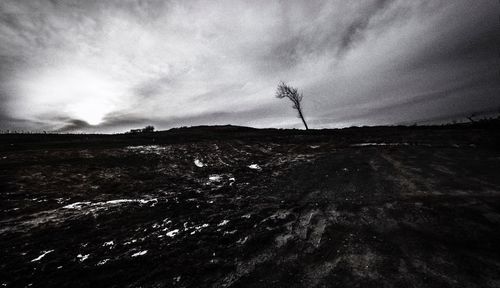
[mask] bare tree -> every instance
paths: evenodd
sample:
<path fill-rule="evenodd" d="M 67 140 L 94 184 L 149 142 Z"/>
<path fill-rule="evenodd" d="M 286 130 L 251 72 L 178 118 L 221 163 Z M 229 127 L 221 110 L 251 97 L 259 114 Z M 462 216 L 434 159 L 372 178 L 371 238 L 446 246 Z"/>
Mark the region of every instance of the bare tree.
<path fill-rule="evenodd" d="M 475 116 L 476 118 L 476 114 L 474 113 L 473 112 L 470 116 L 466 117 L 471 123 L 475 123 L 476 122 L 474 118 Z"/>
<path fill-rule="evenodd" d="M 282 81 L 281 81 L 278 86 L 276 93 L 276 97 L 280 99 L 287 98 L 293 103 L 293 104 L 292 108 L 296 110 L 297 110 L 299 118 L 301 118 L 302 121 L 305 126 L 306 130 L 308 130 L 308 126 L 305 120 L 303 115 L 301 103 L 303 98 L 303 94 L 298 92 L 298 89 L 288 85 Z"/>

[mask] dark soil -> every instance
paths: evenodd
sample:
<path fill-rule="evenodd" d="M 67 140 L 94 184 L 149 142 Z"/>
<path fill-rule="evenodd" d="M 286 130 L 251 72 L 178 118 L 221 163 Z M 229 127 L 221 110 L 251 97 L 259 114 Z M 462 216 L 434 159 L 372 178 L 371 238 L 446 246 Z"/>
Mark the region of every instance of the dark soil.
<path fill-rule="evenodd" d="M 498 127 L 392 127 L 313 131 L 267 130 L 233 127 L 204 127 L 136 135 L 0 135 L 0 286 L 6 287 L 369 287 L 500 287 L 500 156 Z"/>

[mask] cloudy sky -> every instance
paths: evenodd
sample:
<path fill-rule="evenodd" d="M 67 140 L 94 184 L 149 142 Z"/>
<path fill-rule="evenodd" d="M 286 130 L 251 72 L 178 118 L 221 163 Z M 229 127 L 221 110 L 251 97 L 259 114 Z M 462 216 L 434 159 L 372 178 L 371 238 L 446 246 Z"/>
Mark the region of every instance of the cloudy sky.
<path fill-rule="evenodd" d="M 0 8 L 0 129 L 118 132 L 151 124 L 158 129 L 205 124 L 229 124 L 262 127 L 300 128 L 302 124 L 289 104 L 273 96 L 280 79 L 299 88 L 304 94 L 304 112 L 311 128 L 446 121 L 475 113 L 493 113 L 500 110 L 500 45 L 499 2 L 495 0 L 382 0 L 269 1 L 216 1 L 68 0 L 1 0 Z"/>

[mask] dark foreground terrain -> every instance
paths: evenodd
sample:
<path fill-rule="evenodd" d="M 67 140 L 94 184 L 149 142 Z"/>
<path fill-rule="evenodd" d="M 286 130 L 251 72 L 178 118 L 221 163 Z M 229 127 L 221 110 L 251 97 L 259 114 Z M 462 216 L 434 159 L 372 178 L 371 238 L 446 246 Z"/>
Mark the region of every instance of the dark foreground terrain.
<path fill-rule="evenodd" d="M 459 126 L 445 127 L 395 127 L 313 131 L 261 130 L 233 127 L 203 127 L 137 135 L 0 135 L 0 287 L 361 287 L 500 287 L 500 158 L 498 126 L 488 127 Z"/>

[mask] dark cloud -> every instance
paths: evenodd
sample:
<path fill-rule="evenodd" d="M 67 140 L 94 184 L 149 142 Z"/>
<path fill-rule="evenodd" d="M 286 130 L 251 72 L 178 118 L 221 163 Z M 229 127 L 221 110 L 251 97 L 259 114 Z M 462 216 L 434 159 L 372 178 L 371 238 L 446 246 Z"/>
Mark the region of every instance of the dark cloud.
<path fill-rule="evenodd" d="M 500 24 L 493 19 L 498 16 L 498 12 L 486 7 L 476 7 L 477 14 L 467 15 L 463 15 L 463 13 L 471 13 L 464 9 L 459 10 L 438 22 L 434 31 L 429 31 L 428 39 L 423 39 L 425 44 L 420 47 L 416 47 L 416 53 L 401 62 L 407 65 L 406 69 L 418 69 L 427 67 L 430 65 L 437 66 L 455 62 L 463 62 L 463 65 L 476 65 L 481 64 L 480 61 L 495 61 L 499 58 L 500 44 Z M 449 25 L 449 21 L 458 21 L 456 25 Z"/>
<path fill-rule="evenodd" d="M 485 94 L 490 96 L 489 100 L 493 103 L 495 96 L 500 93 L 500 89 L 493 91 L 484 91 L 490 82 L 495 80 L 493 76 L 489 79 L 484 79 L 477 81 L 474 79 L 460 83 L 456 86 L 432 92 L 412 96 L 406 99 L 399 99 L 394 103 L 381 106 L 373 105 L 373 107 L 362 109 L 349 111 L 348 114 L 339 115 L 334 118 L 330 118 L 330 121 L 347 122 L 351 121 L 357 123 L 371 119 L 375 120 L 374 124 L 427 122 L 434 120 L 445 119 L 449 120 L 458 119 L 463 119 L 467 116 L 473 113 L 480 115 L 498 111 L 500 104 L 486 107 L 478 103 L 467 102 L 468 107 L 463 107 L 460 98 L 464 97 L 463 92 L 471 96 Z M 446 109 L 446 116 L 441 115 L 443 109 Z M 455 103 L 445 107 L 445 103 Z M 488 99 L 481 99 L 481 102 Z M 322 120 L 315 120 L 320 123 Z"/>
<path fill-rule="evenodd" d="M 385 10 L 394 0 L 377 0 L 372 3 L 372 5 L 369 5 L 366 10 L 361 12 L 343 31 L 340 38 L 340 42 L 338 45 L 338 54 L 340 55 L 349 50 L 355 42 L 361 38 L 365 32 L 373 17 L 378 13 Z"/>
<path fill-rule="evenodd" d="M 83 131 L 87 130 L 92 127 L 90 124 L 85 121 L 76 119 L 69 119 L 65 121 L 64 122 L 64 126 L 56 130 L 58 132 L 68 132 Z"/>
<path fill-rule="evenodd" d="M 135 87 L 133 89 L 133 93 L 138 96 L 139 100 L 144 100 L 152 97 L 161 93 L 166 85 L 172 84 L 172 80 L 168 77 L 158 77 L 160 78 L 148 80 L 144 82 L 140 83 Z"/>

